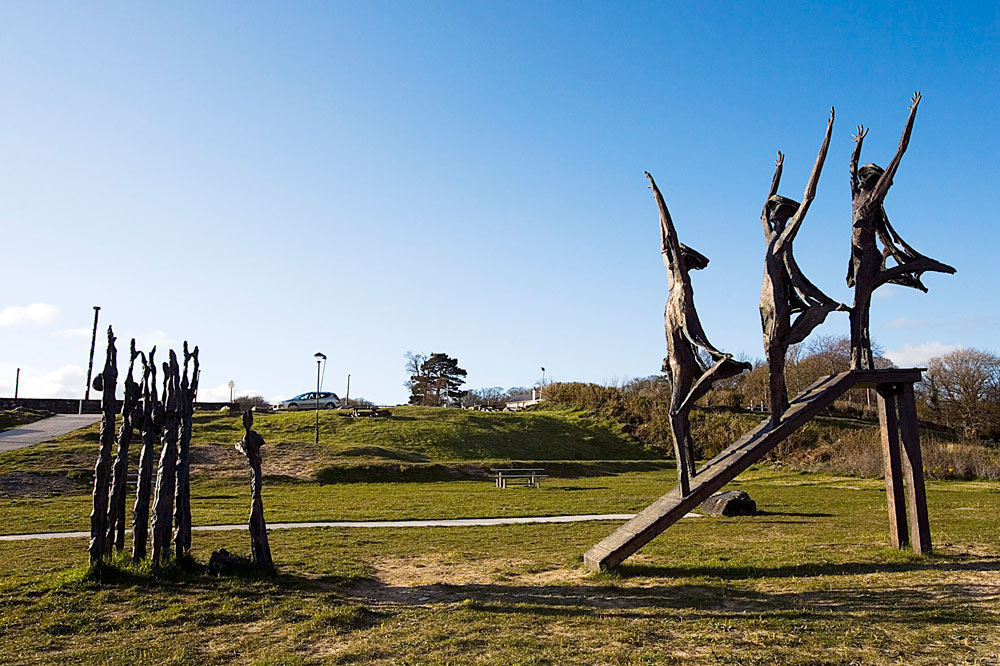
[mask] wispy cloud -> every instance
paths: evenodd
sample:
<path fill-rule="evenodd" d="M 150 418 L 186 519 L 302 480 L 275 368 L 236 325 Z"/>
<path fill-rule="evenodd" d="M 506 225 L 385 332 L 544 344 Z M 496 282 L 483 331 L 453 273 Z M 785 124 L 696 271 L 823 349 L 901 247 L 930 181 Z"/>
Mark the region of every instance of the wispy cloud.
<path fill-rule="evenodd" d="M 893 329 L 908 329 L 925 327 L 931 325 L 931 321 L 927 320 L 909 319 L 910 318 L 901 317 L 889 321 L 884 325 L 888 328 Z"/>
<path fill-rule="evenodd" d="M 67 365 L 39 375 L 34 375 L 30 369 L 23 369 L 20 377 L 19 396 L 27 398 L 82 398 L 85 391 L 86 379 L 84 369 L 76 365 Z M 0 394 L 11 398 L 14 393 L 14 372 L 4 372 L 3 381 L 0 381 Z"/>
<path fill-rule="evenodd" d="M 25 306 L 8 306 L 0 310 L 0 327 L 7 327 L 23 325 L 34 325 L 47 324 L 54 320 L 59 310 L 54 306 L 44 303 L 35 303 Z"/>
<path fill-rule="evenodd" d="M 56 336 L 70 339 L 79 338 L 86 338 L 91 336 L 93 330 L 85 328 L 75 328 L 73 329 L 69 329 L 53 332 L 53 335 Z"/>
<path fill-rule="evenodd" d="M 135 335 L 137 349 L 149 351 L 155 344 L 163 358 L 166 358 L 166 352 L 168 348 L 174 347 L 177 343 L 168 333 L 158 329 L 148 329 Z M 125 340 L 125 346 L 127 349 L 128 340 Z M 178 347 L 176 351 L 181 352 Z"/>
<path fill-rule="evenodd" d="M 936 341 L 920 344 L 905 344 L 894 350 L 887 350 L 884 355 L 899 367 L 914 367 L 926 365 L 927 361 L 934 357 L 938 357 L 960 348 L 960 345 L 949 345 Z"/>
<path fill-rule="evenodd" d="M 198 398 L 198 402 L 227 402 L 230 397 L 230 390 L 227 383 L 211 387 L 199 387 Z M 262 396 L 261 392 L 254 389 L 240 389 L 235 391 L 235 397 L 252 396 Z"/>

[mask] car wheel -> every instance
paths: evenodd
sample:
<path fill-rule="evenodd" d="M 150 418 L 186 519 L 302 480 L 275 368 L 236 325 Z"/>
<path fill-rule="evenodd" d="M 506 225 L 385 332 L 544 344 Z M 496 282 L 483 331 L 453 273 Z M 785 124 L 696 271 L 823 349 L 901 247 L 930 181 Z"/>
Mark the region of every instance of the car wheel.
<path fill-rule="evenodd" d="M 329 402 L 330 403 L 326 403 L 325 408 L 328 409 L 336 409 L 337 405 L 336 407 L 335 403 Z"/>
<path fill-rule="evenodd" d="M 289 411 L 293 411 L 298 409 L 298 407 L 297 403 L 292 403 L 288 404 L 287 408 Z"/>

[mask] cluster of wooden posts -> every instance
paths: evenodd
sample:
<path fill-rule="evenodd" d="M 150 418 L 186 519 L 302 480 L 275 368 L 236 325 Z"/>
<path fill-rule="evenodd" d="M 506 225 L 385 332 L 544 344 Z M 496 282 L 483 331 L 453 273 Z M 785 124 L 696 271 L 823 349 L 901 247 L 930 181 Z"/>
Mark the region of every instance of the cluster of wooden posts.
<path fill-rule="evenodd" d="M 190 352 L 186 341 L 183 347 L 183 370 L 174 351 L 169 351 L 169 361 L 162 364 L 163 376 L 162 393 L 158 392 L 155 347 L 147 354 L 136 350 L 134 337 L 130 344 L 128 369 L 120 406 L 115 396 L 118 377 L 116 339 L 110 325 L 107 334 L 107 351 L 104 369 L 94 378 L 93 388 L 101 393 L 102 411 L 99 453 L 95 471 L 89 552 L 92 564 L 111 557 L 112 553 L 124 551 L 126 526 L 126 493 L 128 481 L 128 454 L 134 431 L 139 429 L 142 443 L 132 521 L 132 561 L 139 562 L 146 558 L 152 532 L 151 560 L 154 567 L 166 562 L 171 558 L 185 556 L 191 548 L 190 453 L 194 397 L 197 391 L 199 370 L 198 347 Z M 134 380 L 136 359 L 142 364 L 141 385 Z M 116 436 L 115 421 L 120 412 L 121 423 Z M 117 441 L 117 451 L 112 465 L 112 449 Z M 154 489 L 154 458 L 158 453 Z"/>

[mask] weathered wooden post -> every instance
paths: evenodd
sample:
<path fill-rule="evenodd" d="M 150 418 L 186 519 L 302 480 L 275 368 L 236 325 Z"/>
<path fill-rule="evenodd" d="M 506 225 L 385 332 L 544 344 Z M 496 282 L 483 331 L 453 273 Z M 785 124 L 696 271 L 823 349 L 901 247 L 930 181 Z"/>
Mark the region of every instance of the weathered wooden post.
<path fill-rule="evenodd" d="M 261 494 L 262 486 L 261 458 L 260 449 L 265 443 L 263 439 L 256 431 L 252 430 L 253 416 L 252 410 L 248 409 L 243 414 L 244 437 L 235 447 L 247 457 L 251 470 L 251 480 L 252 502 L 249 520 L 249 528 L 253 561 L 260 571 L 273 571 L 273 563 L 269 548 Z"/>
<path fill-rule="evenodd" d="M 177 446 L 179 422 L 179 369 L 176 355 L 172 349 L 169 353 L 170 362 L 163 364 L 164 377 L 162 431 L 162 445 L 156 482 L 152 525 L 153 539 L 152 560 L 154 567 L 169 560 L 174 497 L 176 485 Z"/>
<path fill-rule="evenodd" d="M 143 373 L 143 403 L 141 415 L 142 448 L 140 454 L 136 496 L 133 512 L 133 537 L 132 558 L 134 562 L 139 562 L 146 558 L 149 524 L 149 510 L 152 480 L 152 474 L 156 443 L 160 441 L 161 433 L 160 428 L 157 424 L 157 413 L 160 409 L 157 392 L 156 366 L 154 358 L 156 349 L 155 345 L 150 352 L 148 360 L 142 355 Z"/>
<path fill-rule="evenodd" d="M 765 266 L 760 299 L 760 309 L 765 352 L 768 364 L 771 422 L 773 426 L 777 425 L 789 405 L 785 378 L 785 364 L 788 348 L 792 345 L 801 342 L 835 310 L 847 311 L 848 307 L 832 300 L 810 282 L 802 273 L 793 257 L 793 241 L 816 194 L 818 182 L 827 153 L 833 128 L 834 111 L 831 107 L 826 133 L 803 196 L 802 204 L 777 194 L 781 176 L 784 155 L 779 151 L 774 176 L 761 218 L 766 243 Z M 793 323 L 790 318 L 795 314 L 799 314 Z"/>
<path fill-rule="evenodd" d="M 874 359 L 871 348 L 869 318 L 872 293 L 880 286 L 891 283 L 927 291 L 920 278 L 923 272 L 931 271 L 954 274 L 954 268 L 918 253 L 901 239 L 889 223 L 883 204 L 903 155 L 907 149 L 921 95 L 916 91 L 911 101 L 910 112 L 896 153 L 885 170 L 871 163 L 858 167 L 863 142 L 868 130 L 860 125 L 854 139 L 856 145 L 852 154 L 850 165 L 853 217 L 852 253 L 848 269 L 847 285 L 855 288 L 854 303 L 850 312 L 850 323 L 852 354 L 851 369 L 874 369 Z M 890 257 L 897 263 L 889 268 L 885 263 Z M 884 250 L 878 250 L 876 238 L 882 242 Z"/>
<path fill-rule="evenodd" d="M 897 549 L 909 544 L 916 554 L 927 554 L 932 549 L 926 499 L 922 458 L 919 442 L 919 434 L 913 386 L 913 381 L 877 384 L 876 388 L 878 398 L 891 544 Z"/>
<path fill-rule="evenodd" d="M 95 468 L 92 512 L 90 517 L 91 529 L 89 550 L 91 565 L 102 559 L 105 553 L 105 543 L 107 536 L 107 520 L 109 484 L 109 474 L 111 463 L 111 451 L 115 436 L 115 419 L 116 411 L 115 390 L 117 379 L 117 354 L 112 327 L 109 325 L 107 335 L 107 352 L 104 370 L 94 378 L 93 388 L 102 393 L 102 419 L 100 433 L 100 450 Z"/>
<path fill-rule="evenodd" d="M 121 410 L 122 420 L 117 439 L 117 452 L 114 468 L 108 512 L 107 536 L 105 543 L 105 555 L 110 557 L 112 544 L 118 552 L 124 549 L 128 460 L 128 454 L 133 431 L 133 420 L 140 395 L 140 387 L 134 382 L 134 366 L 138 353 L 135 347 L 135 341 L 133 337 L 130 344 L 130 360 L 127 375 L 124 384 L 124 392 Z"/>
<path fill-rule="evenodd" d="M 681 492 L 686 495 L 690 489 L 690 479 L 695 473 L 694 443 L 691 435 L 688 415 L 695 402 L 709 391 L 714 382 L 737 375 L 751 368 L 749 363 L 734 361 L 732 355 L 720 352 L 708 341 L 695 308 L 689 271 L 704 268 L 710 262 L 705 256 L 680 243 L 666 204 L 652 176 L 646 172 L 659 211 L 662 258 L 667 271 L 669 294 L 664 316 L 668 355 L 663 362 L 663 370 L 669 374 L 671 382 L 670 420 Z M 702 352 L 712 359 L 713 365 L 709 366 L 702 361 Z"/>
<path fill-rule="evenodd" d="M 183 344 L 184 363 L 183 374 L 180 384 L 179 404 L 180 420 L 180 434 L 177 465 L 177 481 L 174 514 L 175 531 L 174 536 L 174 551 L 177 558 L 189 553 L 191 543 L 190 474 L 190 445 L 192 433 L 193 405 L 197 390 L 199 369 L 198 350 L 197 345 L 193 352 L 189 352 L 187 340 Z M 193 371 L 189 377 L 189 363 L 193 360 Z"/>

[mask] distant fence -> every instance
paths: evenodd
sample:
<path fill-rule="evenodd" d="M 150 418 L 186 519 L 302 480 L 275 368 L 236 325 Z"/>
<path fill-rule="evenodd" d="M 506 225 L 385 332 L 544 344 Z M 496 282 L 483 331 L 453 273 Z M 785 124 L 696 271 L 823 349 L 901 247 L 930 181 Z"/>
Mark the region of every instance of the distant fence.
<path fill-rule="evenodd" d="M 77 399 L 47 398 L 0 398 L 0 410 L 7 410 L 19 407 L 31 410 L 42 410 L 62 414 L 75 414 L 80 413 L 81 401 Z M 227 407 L 233 407 L 230 402 L 196 402 L 194 405 L 195 409 L 204 410 L 217 410 Z M 82 413 L 92 414 L 101 412 L 100 405 L 100 400 L 84 400 L 82 406 Z"/>

